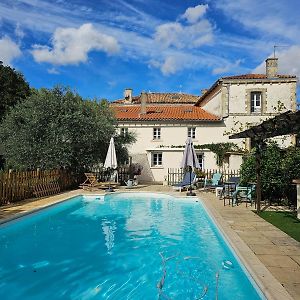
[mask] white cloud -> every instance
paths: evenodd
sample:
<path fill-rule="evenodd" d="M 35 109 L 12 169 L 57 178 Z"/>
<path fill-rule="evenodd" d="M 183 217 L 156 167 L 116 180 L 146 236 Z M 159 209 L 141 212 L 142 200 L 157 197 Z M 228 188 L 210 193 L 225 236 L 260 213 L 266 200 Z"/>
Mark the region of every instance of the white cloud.
<path fill-rule="evenodd" d="M 50 74 L 54 74 L 55 75 L 60 74 L 60 73 L 57 69 L 53 67 L 53 68 L 46 69 L 48 70 L 46 71 Z"/>
<path fill-rule="evenodd" d="M 278 64 L 279 70 L 277 71 L 281 74 L 296 75 L 299 79 L 300 75 L 300 45 L 295 45 L 285 50 L 279 51 L 276 52 L 276 57 L 278 57 Z M 253 71 L 253 73 L 265 73 L 265 62 L 264 60 L 261 64 L 256 67 Z M 271 54 L 270 57 L 272 56 Z"/>
<path fill-rule="evenodd" d="M 204 18 L 199 20 L 204 14 L 208 5 L 204 5 L 204 9 L 201 5 L 201 14 L 197 8 L 197 15 L 194 10 L 199 6 L 191 8 L 191 12 L 188 8 L 184 15 L 189 21 L 192 25 L 185 25 L 179 22 L 170 22 L 160 25 L 156 27 L 156 31 L 154 35 L 154 39 L 157 44 L 164 48 L 167 48 L 172 46 L 179 49 L 187 48 L 188 49 L 196 48 L 212 43 L 213 39 L 213 26 L 208 20 Z"/>
<path fill-rule="evenodd" d="M 20 23 L 17 23 L 15 30 L 15 33 L 16 37 L 20 38 L 18 39 L 23 39 L 25 35 L 25 34 L 21 27 Z"/>
<path fill-rule="evenodd" d="M 117 41 L 114 37 L 101 33 L 99 30 L 95 29 L 93 25 L 87 22 L 78 28 L 59 28 L 55 30 L 52 40 L 52 47 L 37 45 L 33 45 L 32 55 L 37 62 L 46 62 L 58 65 L 64 65 L 77 64 L 81 62 L 86 62 L 88 58 L 88 53 L 91 51 L 102 51 L 108 54 L 113 54 L 119 51 L 120 47 Z"/>
<path fill-rule="evenodd" d="M 206 4 L 204 5 L 198 5 L 194 7 L 189 7 L 182 16 L 182 18 L 186 19 L 189 23 L 196 23 L 206 12 L 208 8 L 208 5 Z"/>
<path fill-rule="evenodd" d="M 0 41 L 0 59 L 4 64 L 5 65 L 10 65 L 14 59 L 18 57 L 22 54 L 20 49 L 18 45 L 8 37 L 4 36 L 6 37 L 1 38 Z"/>
<path fill-rule="evenodd" d="M 227 62 L 223 65 L 216 67 L 213 69 L 212 74 L 220 74 L 228 72 L 234 70 L 239 67 L 242 61 L 243 60 L 238 59 L 233 63 Z"/>
<path fill-rule="evenodd" d="M 266 37 L 275 37 L 279 37 L 284 40 L 299 41 L 299 25 L 295 22 L 298 18 L 299 5 L 298 1 L 291 0 L 287 4 L 287 0 L 264 0 L 262 5 L 262 0 L 242 0 L 238 1 L 226 0 L 216 1 L 215 6 L 223 11 L 227 17 L 237 21 L 248 29 L 257 30 L 256 34 L 260 34 Z"/>
<path fill-rule="evenodd" d="M 166 48 L 170 46 L 174 46 L 178 48 L 182 48 L 183 46 L 183 41 L 179 38 L 184 35 L 184 30 L 182 25 L 176 22 L 169 22 L 171 23 L 166 23 L 161 25 L 156 28 L 156 32 L 154 37 L 156 42 L 160 44 L 162 47 Z"/>

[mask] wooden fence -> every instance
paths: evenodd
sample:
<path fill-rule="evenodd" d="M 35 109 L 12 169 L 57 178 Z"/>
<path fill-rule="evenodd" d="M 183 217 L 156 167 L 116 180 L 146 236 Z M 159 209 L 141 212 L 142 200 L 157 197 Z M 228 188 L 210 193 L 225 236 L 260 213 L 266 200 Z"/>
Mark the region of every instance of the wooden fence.
<path fill-rule="evenodd" d="M 0 205 L 6 204 L 34 197 L 39 197 L 57 193 L 64 190 L 71 188 L 75 184 L 75 180 L 69 171 L 62 169 L 55 170 L 45 170 L 23 171 L 14 171 L 10 170 L 6 172 L 0 172 Z"/>
<path fill-rule="evenodd" d="M 222 174 L 222 181 L 228 181 L 229 178 L 233 176 L 239 176 L 240 174 L 240 170 L 231 170 L 213 169 L 207 169 L 202 171 L 204 173 L 206 178 L 211 179 L 214 173 L 218 173 L 217 172 Z M 168 168 L 168 185 L 171 185 L 176 184 L 182 181 L 184 173 L 184 170 L 181 168 Z"/>

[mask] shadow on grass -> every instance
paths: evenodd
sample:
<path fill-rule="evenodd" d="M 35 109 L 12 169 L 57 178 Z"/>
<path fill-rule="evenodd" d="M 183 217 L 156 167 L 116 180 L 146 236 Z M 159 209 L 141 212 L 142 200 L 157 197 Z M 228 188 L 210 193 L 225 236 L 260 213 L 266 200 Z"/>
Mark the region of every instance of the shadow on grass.
<path fill-rule="evenodd" d="M 275 226 L 286 233 L 293 238 L 300 242 L 300 221 L 296 217 L 296 212 L 273 211 L 263 211 L 257 214 L 259 215 L 259 216 Z"/>

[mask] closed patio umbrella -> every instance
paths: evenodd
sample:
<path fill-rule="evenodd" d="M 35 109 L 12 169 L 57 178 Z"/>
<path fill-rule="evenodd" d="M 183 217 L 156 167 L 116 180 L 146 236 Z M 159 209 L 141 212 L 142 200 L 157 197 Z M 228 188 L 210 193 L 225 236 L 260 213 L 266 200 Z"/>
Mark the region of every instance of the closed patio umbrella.
<path fill-rule="evenodd" d="M 105 168 L 109 168 L 113 169 L 117 168 L 117 160 L 115 147 L 114 143 L 114 139 L 115 138 L 111 137 L 109 146 L 105 161 L 104 166 Z"/>
<path fill-rule="evenodd" d="M 111 137 L 109 146 L 106 157 L 104 165 L 105 168 L 110 169 L 116 169 L 117 167 L 117 160 L 115 146 L 114 142 L 114 138 L 112 137 Z M 110 189 L 109 187 L 109 191 L 112 191 L 111 187 Z"/>
<path fill-rule="evenodd" d="M 180 166 L 185 169 L 186 168 L 188 167 L 189 168 L 190 176 L 190 189 L 189 193 L 186 194 L 189 196 L 196 196 L 194 195 L 196 194 L 192 193 L 191 182 L 191 177 L 192 169 L 195 168 L 200 168 L 200 165 L 194 148 L 192 138 L 190 137 L 186 140 L 186 144 L 184 152 L 182 161 Z"/>

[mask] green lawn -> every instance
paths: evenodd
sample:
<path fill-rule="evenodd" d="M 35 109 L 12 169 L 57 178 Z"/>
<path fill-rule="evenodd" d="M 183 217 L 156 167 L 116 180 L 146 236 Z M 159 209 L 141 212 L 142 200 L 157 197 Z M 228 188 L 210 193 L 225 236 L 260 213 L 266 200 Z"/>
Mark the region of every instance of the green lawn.
<path fill-rule="evenodd" d="M 296 217 L 296 213 L 286 212 L 279 212 L 263 211 L 265 212 L 260 212 L 258 215 L 281 230 L 283 231 L 296 240 L 300 242 L 300 221 Z"/>

